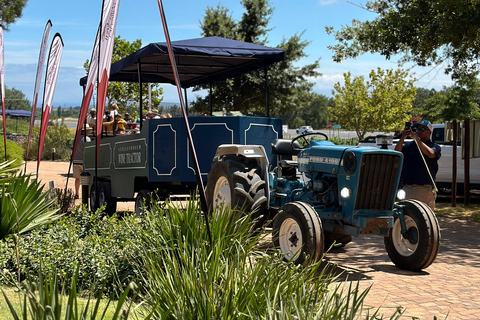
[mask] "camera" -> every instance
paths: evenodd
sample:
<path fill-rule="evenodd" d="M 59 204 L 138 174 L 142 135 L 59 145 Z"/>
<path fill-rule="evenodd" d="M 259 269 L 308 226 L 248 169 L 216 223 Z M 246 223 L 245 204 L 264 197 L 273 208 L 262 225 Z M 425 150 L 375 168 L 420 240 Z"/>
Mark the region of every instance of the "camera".
<path fill-rule="evenodd" d="M 418 131 L 418 127 L 412 126 L 412 123 L 410 122 L 405 122 L 405 130 L 411 130 L 412 132 L 416 132 Z"/>

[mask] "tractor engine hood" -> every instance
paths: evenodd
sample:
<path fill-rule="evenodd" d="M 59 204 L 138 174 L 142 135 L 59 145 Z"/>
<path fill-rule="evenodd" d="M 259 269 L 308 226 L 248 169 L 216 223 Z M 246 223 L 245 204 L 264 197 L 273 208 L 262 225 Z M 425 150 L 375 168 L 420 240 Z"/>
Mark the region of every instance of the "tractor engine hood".
<path fill-rule="evenodd" d="M 297 158 L 298 164 L 298 170 L 305 173 L 312 172 L 320 172 L 334 175 L 338 174 L 341 166 L 343 166 L 343 158 L 347 150 L 356 154 L 356 161 L 358 161 L 363 153 L 372 153 L 370 152 L 379 153 L 391 153 L 391 150 L 381 150 L 375 147 L 360 147 L 334 145 L 332 142 L 323 140 L 318 141 L 314 139 L 307 148 L 303 150 L 299 153 Z"/>

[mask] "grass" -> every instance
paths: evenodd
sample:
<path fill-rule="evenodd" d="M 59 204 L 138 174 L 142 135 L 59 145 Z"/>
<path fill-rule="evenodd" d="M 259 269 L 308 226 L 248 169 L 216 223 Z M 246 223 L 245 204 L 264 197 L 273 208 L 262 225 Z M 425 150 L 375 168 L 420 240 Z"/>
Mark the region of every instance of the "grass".
<path fill-rule="evenodd" d="M 15 310 L 19 315 L 21 312 L 21 304 L 20 299 L 22 299 L 22 305 L 23 303 L 23 295 L 19 295 L 17 291 L 11 287 L 1 286 L 0 290 L 4 292 L 9 300 L 13 305 Z M 0 319 L 12 319 L 12 315 L 3 295 L 0 293 Z M 114 315 L 115 311 L 116 304 L 111 302 L 108 306 L 106 314 L 106 318 L 109 319 Z M 78 298 L 78 305 L 80 309 L 86 305 L 89 299 L 85 298 Z M 100 304 L 100 310 L 104 310 L 108 303 L 108 299 L 103 299 Z M 100 313 L 95 319 L 101 319 Z M 68 299 L 68 296 L 63 296 L 65 301 Z M 66 306 L 66 302 L 63 308 L 65 312 Z"/>
<path fill-rule="evenodd" d="M 480 203 L 472 203 L 466 207 L 463 203 L 463 199 L 462 201 L 457 200 L 456 207 L 452 207 L 450 202 L 437 202 L 435 208 L 435 214 L 440 217 L 444 217 L 448 218 L 465 220 L 470 221 L 476 222 L 480 222 Z"/>

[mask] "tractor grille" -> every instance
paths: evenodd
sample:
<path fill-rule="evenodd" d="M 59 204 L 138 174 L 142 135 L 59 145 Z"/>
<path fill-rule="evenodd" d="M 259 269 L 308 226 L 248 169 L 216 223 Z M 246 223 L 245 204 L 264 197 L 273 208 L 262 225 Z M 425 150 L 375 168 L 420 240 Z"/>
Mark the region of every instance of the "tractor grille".
<path fill-rule="evenodd" d="M 376 154 L 365 154 L 362 156 L 355 209 L 380 210 L 390 210 L 392 201 L 395 196 L 394 193 L 397 174 L 399 173 L 400 157 L 396 155 Z"/>

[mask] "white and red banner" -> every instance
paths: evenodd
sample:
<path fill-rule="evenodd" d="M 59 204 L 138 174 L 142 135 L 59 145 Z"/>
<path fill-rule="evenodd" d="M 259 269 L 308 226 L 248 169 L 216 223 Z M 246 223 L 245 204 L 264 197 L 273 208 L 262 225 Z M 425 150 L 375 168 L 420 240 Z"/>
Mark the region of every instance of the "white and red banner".
<path fill-rule="evenodd" d="M 99 150 L 102 127 L 102 117 L 104 113 L 105 103 L 111 65 L 117 18 L 118 14 L 119 0 L 105 0 L 103 4 L 102 20 L 100 26 L 99 60 L 98 69 L 98 77 L 99 75 L 97 91 L 97 115 L 96 142 L 97 150 Z"/>
<path fill-rule="evenodd" d="M 95 82 L 97 78 L 98 74 L 98 59 L 99 39 L 100 27 L 99 27 L 96 38 L 90 61 L 89 69 L 86 83 L 83 96 L 82 101 L 78 123 L 72 150 L 71 162 L 73 161 L 73 157 L 75 154 L 78 142 L 81 136 L 81 131 L 86 119 L 90 103 L 94 90 L 95 86 Z"/>
<path fill-rule="evenodd" d="M 47 62 L 43 98 L 43 104 L 39 142 L 39 149 L 37 167 L 37 177 L 38 175 L 38 171 L 44 144 L 45 136 L 51 111 L 53 98 L 59 70 L 60 62 L 64 46 L 63 41 L 59 33 L 56 33 L 53 38 Z"/>
<path fill-rule="evenodd" d="M 41 83 L 41 76 L 42 76 L 45 63 L 45 59 L 48 46 L 48 42 L 51 28 L 52 24 L 50 20 L 48 20 L 45 28 L 41 44 L 38 63 L 37 68 L 36 79 L 34 89 L 31 120 L 28 138 L 27 142 L 26 159 L 28 160 L 29 149 L 31 140 L 31 136 L 34 125 L 36 109 L 38 99 L 38 95 Z"/>
<path fill-rule="evenodd" d="M 5 103 L 5 85 L 4 54 L 4 42 L 3 29 L 4 28 L 0 27 L 0 83 L 1 87 L 2 105 L 3 128 L 4 143 L 5 159 L 6 162 L 7 158 L 7 154 L 6 137 L 6 126 L 5 122 L 6 118 Z"/>

